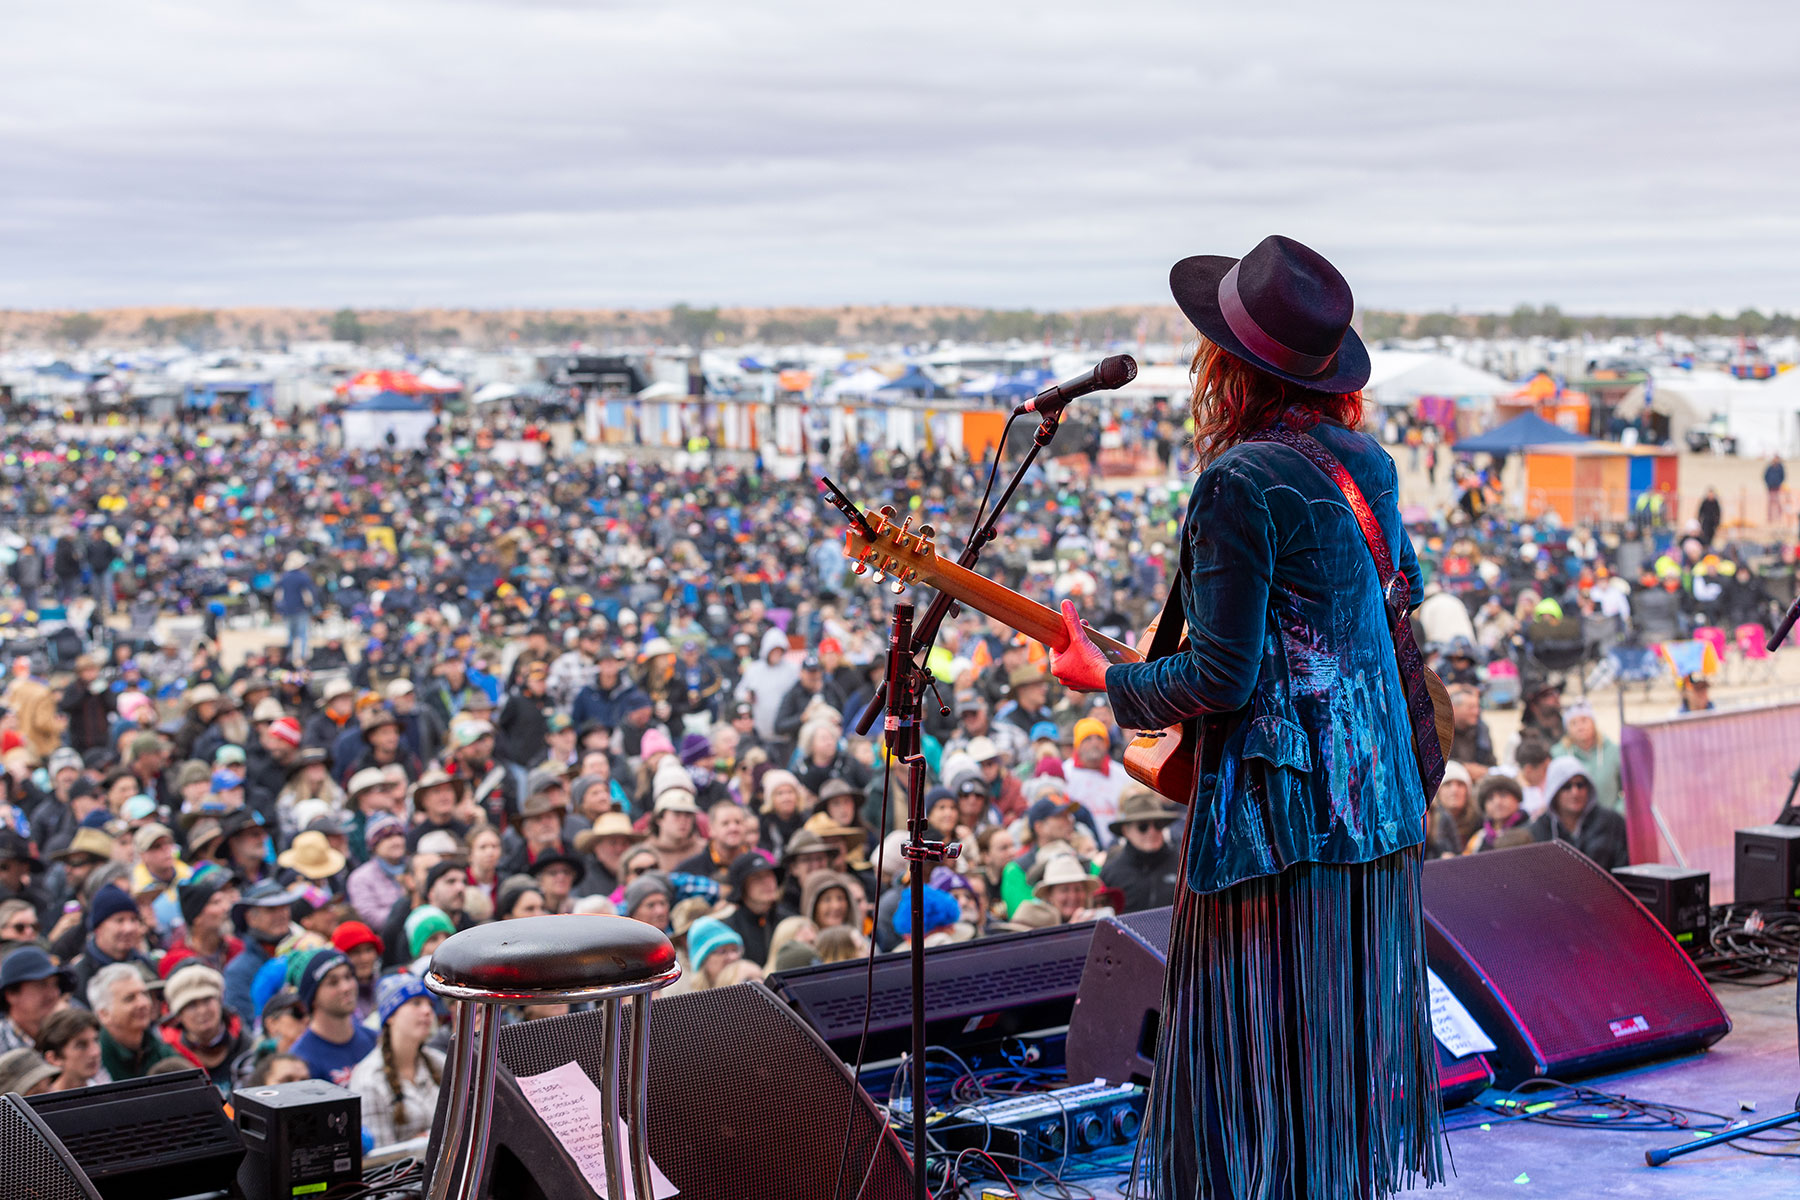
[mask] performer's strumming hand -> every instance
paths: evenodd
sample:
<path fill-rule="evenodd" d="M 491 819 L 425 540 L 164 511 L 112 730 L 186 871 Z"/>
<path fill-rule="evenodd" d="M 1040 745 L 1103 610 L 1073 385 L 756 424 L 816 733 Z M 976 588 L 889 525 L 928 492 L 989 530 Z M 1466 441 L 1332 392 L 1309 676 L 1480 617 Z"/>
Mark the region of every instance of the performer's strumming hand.
<path fill-rule="evenodd" d="M 1091 641 L 1072 601 L 1064 599 L 1061 606 L 1061 613 L 1068 642 L 1065 649 L 1051 652 L 1051 667 L 1053 676 L 1066 687 L 1083 692 L 1105 691 L 1105 678 L 1109 663 L 1098 647 Z"/>

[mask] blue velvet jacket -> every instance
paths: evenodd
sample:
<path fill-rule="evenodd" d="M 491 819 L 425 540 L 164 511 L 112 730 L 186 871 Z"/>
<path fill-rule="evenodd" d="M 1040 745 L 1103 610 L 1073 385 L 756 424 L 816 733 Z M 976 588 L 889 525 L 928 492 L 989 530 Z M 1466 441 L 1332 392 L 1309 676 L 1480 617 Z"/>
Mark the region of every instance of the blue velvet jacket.
<path fill-rule="evenodd" d="M 1183 532 L 1189 562 L 1183 598 L 1190 648 L 1154 662 L 1111 666 L 1106 675 L 1108 697 L 1117 721 L 1126 728 L 1159 729 L 1197 717 L 1202 731 L 1201 763 L 1187 826 L 1187 884 L 1198 892 L 1211 892 L 1303 862 L 1364 863 L 1423 841 L 1425 801 L 1415 759 L 1405 700 L 1372 558 L 1349 507 L 1335 484 L 1298 452 L 1276 443 L 1239 444 L 1218 457 L 1196 480 Z M 1323 422 L 1310 431 L 1349 469 L 1382 524 L 1398 569 L 1407 575 L 1415 599 L 1422 593 L 1417 558 L 1399 520 L 1394 462 L 1373 438 Z"/>

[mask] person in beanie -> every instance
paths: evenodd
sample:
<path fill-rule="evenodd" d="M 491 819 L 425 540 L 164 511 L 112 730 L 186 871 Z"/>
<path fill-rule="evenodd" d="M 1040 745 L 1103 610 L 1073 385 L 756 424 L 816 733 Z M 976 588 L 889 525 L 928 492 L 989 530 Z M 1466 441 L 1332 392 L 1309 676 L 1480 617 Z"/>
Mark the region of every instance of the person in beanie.
<path fill-rule="evenodd" d="M 89 936 L 82 952 L 69 964 L 75 996 L 81 997 L 87 994 L 89 984 L 105 966 L 123 963 L 144 967 L 154 973 L 154 965 L 141 948 L 146 928 L 136 902 L 122 888 L 110 884 L 100 887 L 95 893 L 88 909 Z"/>
<path fill-rule="evenodd" d="M 241 895 L 229 869 L 211 863 L 203 865 L 177 888 L 177 897 L 183 921 L 159 964 L 159 972 L 166 980 L 181 962 L 193 958 L 220 973 L 243 949 L 244 942 L 230 933 L 229 918 Z"/>
<path fill-rule="evenodd" d="M 407 946 L 413 960 L 426 963 L 438 944 L 456 932 L 455 928 L 447 914 L 437 907 L 427 904 L 417 908 L 407 917 L 404 928 Z"/>
<path fill-rule="evenodd" d="M 168 1014 L 159 1029 L 163 1041 L 177 1054 L 205 1073 L 224 1096 L 231 1092 L 236 1061 L 253 1049 L 253 1041 L 238 1015 L 223 1006 L 224 981 L 220 972 L 193 959 L 170 976 L 163 994 Z"/>
<path fill-rule="evenodd" d="M 359 994 L 356 1019 L 361 1021 L 377 1007 L 377 983 L 380 970 L 380 959 L 385 947 L 381 938 L 362 921 L 350 920 L 337 925 L 330 939 L 333 947 L 346 955 L 358 980 Z"/>
<path fill-rule="evenodd" d="M 307 1031 L 295 1042 L 290 1052 L 307 1064 L 314 1078 L 328 1080 L 341 1086 L 346 1085 L 354 1068 L 377 1044 L 377 1034 L 354 1020 L 358 986 L 348 959 L 339 951 L 332 949 L 313 952 L 303 965 L 295 986 L 300 1002 L 309 1014 Z"/>
<path fill-rule="evenodd" d="M 425 1045 L 436 1030 L 436 1011 L 426 986 L 412 975 L 390 975 L 381 981 L 378 1007 L 380 1031 L 378 1045 L 352 1070 L 347 1086 L 361 1097 L 363 1129 L 377 1147 L 390 1145 L 430 1132 L 445 1064 L 443 1054 Z"/>
<path fill-rule="evenodd" d="M 393 907 L 406 894 L 405 881 L 408 849 L 405 828 L 400 819 L 383 811 L 371 817 L 364 828 L 370 859 L 351 871 L 346 881 L 346 895 L 357 916 L 371 927 L 384 923 Z"/>
<path fill-rule="evenodd" d="M 1533 839 L 1529 826 L 1531 819 L 1523 807 L 1523 788 L 1518 780 L 1498 773 L 1491 773 L 1482 780 L 1477 790 L 1477 798 L 1484 817 L 1482 829 L 1471 846 L 1471 853 L 1510 848 L 1531 843 Z"/>
<path fill-rule="evenodd" d="M 722 919 L 741 939 L 744 957 L 761 964 L 769 960 L 773 931 L 782 919 L 794 914 L 780 903 L 781 887 L 772 864 L 757 851 L 745 851 L 732 861 L 729 873 L 730 892 L 728 898 L 735 907 Z"/>
<path fill-rule="evenodd" d="M 667 930 L 675 891 L 665 876 L 658 872 L 648 872 L 635 880 L 625 888 L 619 910 L 621 915 L 647 923 L 660 930 Z"/>
<path fill-rule="evenodd" d="M 718 986 L 723 970 L 744 956 L 743 940 L 731 927 L 715 917 L 706 917 L 695 921 L 687 930 L 687 943 L 690 968 L 692 983 L 686 990 L 694 991 L 707 990 Z"/>

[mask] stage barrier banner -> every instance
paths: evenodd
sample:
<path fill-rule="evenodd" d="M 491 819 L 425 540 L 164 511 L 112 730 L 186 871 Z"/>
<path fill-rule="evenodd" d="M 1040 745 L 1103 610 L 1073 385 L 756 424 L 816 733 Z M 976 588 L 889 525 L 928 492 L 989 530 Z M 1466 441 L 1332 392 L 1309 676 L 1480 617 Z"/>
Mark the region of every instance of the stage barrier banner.
<path fill-rule="evenodd" d="M 1624 728 L 1621 744 L 1622 778 L 1632 863 L 1661 862 L 1709 871 L 1713 903 L 1729 902 L 1734 893 L 1735 830 L 1772 822 L 1779 813 L 1796 766 L 1800 766 L 1800 704 L 1791 702 L 1678 717 Z"/>

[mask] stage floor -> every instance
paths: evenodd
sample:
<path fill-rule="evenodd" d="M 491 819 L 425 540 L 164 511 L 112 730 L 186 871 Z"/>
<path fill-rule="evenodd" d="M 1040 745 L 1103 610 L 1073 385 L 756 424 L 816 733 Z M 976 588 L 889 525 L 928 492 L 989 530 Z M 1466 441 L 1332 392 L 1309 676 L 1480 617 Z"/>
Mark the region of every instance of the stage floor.
<path fill-rule="evenodd" d="M 1654 1169 L 1644 1163 L 1645 1150 L 1682 1142 L 1682 1133 L 1646 1133 L 1558 1128 L 1526 1122 L 1509 1122 L 1452 1133 L 1448 1139 L 1455 1171 L 1446 1188 L 1409 1190 L 1407 1197 L 1483 1200 L 1498 1197 L 1626 1197 L 1641 1200 L 1731 1200 L 1800 1195 L 1800 1159 L 1766 1158 L 1721 1147 L 1689 1155 Z M 1733 1021 L 1733 1031 L 1708 1051 L 1626 1072 L 1581 1080 L 1585 1084 L 1645 1101 L 1660 1101 L 1755 1120 L 1787 1110 L 1800 1090 L 1800 1057 L 1796 1054 L 1795 984 L 1752 990 L 1723 985 L 1716 990 Z M 1118 1200 L 1120 1180 L 1081 1180 L 1101 1200 Z M 1464 1108 L 1449 1115 L 1452 1125 L 1471 1119 Z M 1739 1102 L 1754 1102 L 1755 1113 L 1738 1113 Z"/>

